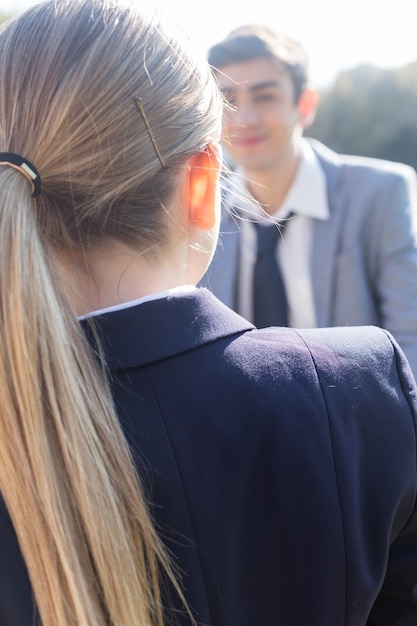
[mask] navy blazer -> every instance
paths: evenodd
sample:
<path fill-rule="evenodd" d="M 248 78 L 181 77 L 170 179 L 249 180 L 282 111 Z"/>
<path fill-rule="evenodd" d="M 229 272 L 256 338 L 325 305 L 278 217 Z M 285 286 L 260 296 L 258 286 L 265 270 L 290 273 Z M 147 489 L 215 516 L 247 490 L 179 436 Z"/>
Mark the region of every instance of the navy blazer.
<path fill-rule="evenodd" d="M 180 568 L 185 594 L 200 626 L 404 626 L 417 623 L 416 388 L 408 363 L 390 334 L 374 327 L 298 331 L 286 328 L 257 330 L 203 288 L 189 294 L 153 301 L 92 319 L 107 354 L 117 411 L 141 473 L 157 528 Z M 0 626 L 31 626 L 33 610 L 29 584 L 5 510 L 0 518 Z M 178 614 L 179 625 L 190 624 L 184 614 Z"/>

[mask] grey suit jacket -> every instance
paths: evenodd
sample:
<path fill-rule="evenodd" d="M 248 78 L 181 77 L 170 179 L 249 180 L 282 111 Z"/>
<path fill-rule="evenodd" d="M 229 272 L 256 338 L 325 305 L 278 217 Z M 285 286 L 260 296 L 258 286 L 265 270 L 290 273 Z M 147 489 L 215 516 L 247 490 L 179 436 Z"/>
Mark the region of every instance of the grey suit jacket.
<path fill-rule="evenodd" d="M 417 179 L 415 171 L 406 165 L 362 157 L 339 155 L 317 141 L 309 140 L 319 159 L 326 177 L 330 219 L 326 221 L 314 220 L 311 272 L 316 318 L 318 327 L 353 325 L 376 325 L 391 331 L 407 355 L 414 374 L 417 378 Z M 219 244 L 212 263 L 202 283 L 227 305 L 234 309 L 234 288 L 239 250 L 239 220 L 227 210 L 223 210 Z"/>

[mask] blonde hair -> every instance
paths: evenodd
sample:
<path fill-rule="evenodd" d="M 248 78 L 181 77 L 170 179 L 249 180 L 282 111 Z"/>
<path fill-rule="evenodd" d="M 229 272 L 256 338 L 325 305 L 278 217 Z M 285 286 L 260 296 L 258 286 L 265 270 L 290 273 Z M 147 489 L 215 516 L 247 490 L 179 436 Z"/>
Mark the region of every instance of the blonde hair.
<path fill-rule="evenodd" d="M 185 38 L 151 11 L 140 11 L 112 0 L 52 0 L 34 7 L 8 25 L 0 35 L 0 151 L 22 154 L 38 168 L 42 181 L 42 195 L 32 200 L 29 182 L 15 169 L 0 166 L 0 489 L 11 517 L 26 564 L 43 626 L 131 626 L 164 624 L 159 571 L 164 570 L 176 586 L 165 552 L 153 527 L 127 443 L 116 416 L 105 375 L 79 327 L 65 292 L 53 252 L 63 248 L 81 251 L 108 236 L 115 237 L 142 252 L 164 243 L 170 236 L 166 208 L 174 192 L 179 167 L 192 155 L 220 137 L 221 102 L 207 64 L 196 57 Z M 140 97 L 149 127 L 139 112 L 135 99 Z M 150 128 L 163 160 L 163 168 L 149 133 Z"/>

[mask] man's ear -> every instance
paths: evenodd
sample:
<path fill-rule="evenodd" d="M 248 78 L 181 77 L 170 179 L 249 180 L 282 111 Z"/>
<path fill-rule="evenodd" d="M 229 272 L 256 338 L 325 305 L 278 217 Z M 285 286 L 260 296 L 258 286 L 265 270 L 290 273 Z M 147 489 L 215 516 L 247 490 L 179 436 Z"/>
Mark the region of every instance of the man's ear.
<path fill-rule="evenodd" d="M 300 114 L 300 121 L 304 129 L 310 126 L 314 120 L 316 113 L 319 101 L 319 95 L 317 90 L 310 88 L 306 88 L 302 93 L 299 99 L 298 107 Z"/>
<path fill-rule="evenodd" d="M 204 151 L 195 154 L 188 160 L 188 196 L 189 218 L 192 226 L 204 230 L 208 230 L 213 228 L 217 222 L 218 198 L 218 182 L 222 164 L 222 152 L 219 144 L 211 144 L 206 147 Z"/>

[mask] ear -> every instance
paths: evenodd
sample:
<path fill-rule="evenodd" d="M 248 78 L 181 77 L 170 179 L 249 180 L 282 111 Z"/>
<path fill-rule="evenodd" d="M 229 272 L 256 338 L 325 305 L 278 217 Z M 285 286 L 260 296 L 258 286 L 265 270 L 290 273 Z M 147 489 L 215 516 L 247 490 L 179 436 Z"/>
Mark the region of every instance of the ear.
<path fill-rule="evenodd" d="M 311 125 L 314 120 L 316 113 L 319 101 L 319 95 L 317 91 L 311 88 L 305 88 L 301 95 L 298 103 L 298 107 L 300 115 L 300 120 L 303 127 L 306 128 Z"/>
<path fill-rule="evenodd" d="M 199 229 L 205 230 L 209 230 L 213 228 L 217 222 L 218 198 L 219 187 L 218 182 L 222 164 L 222 152 L 219 144 L 211 144 L 203 151 L 195 154 L 188 160 L 188 196 L 189 218 L 191 225 Z"/>

